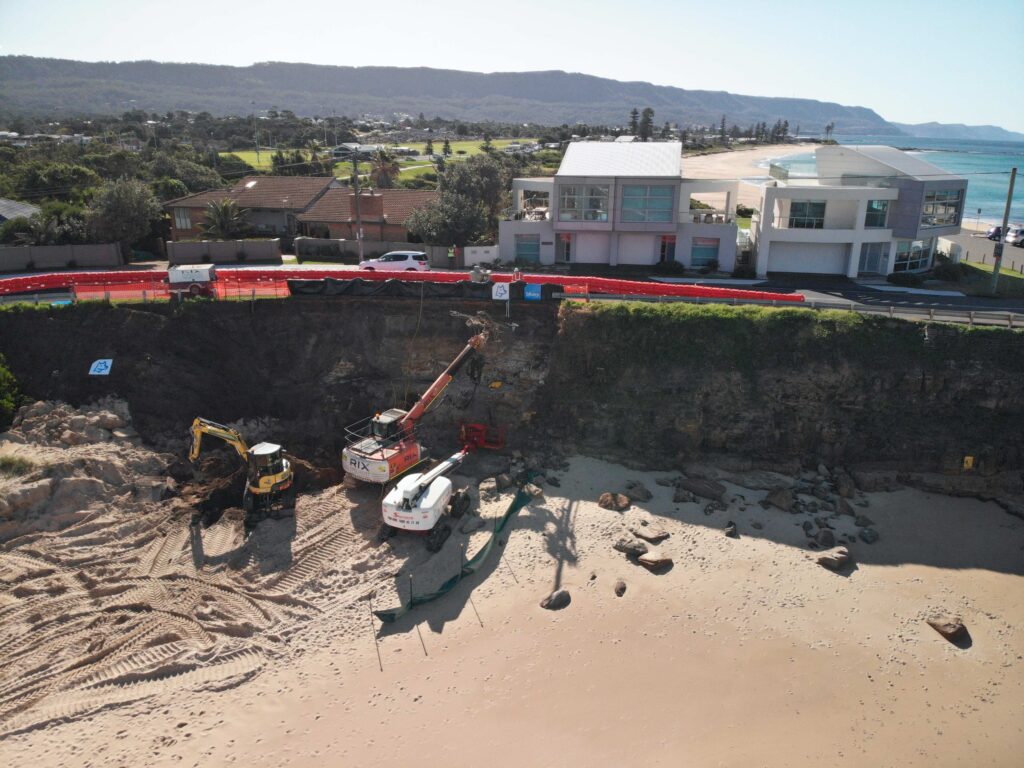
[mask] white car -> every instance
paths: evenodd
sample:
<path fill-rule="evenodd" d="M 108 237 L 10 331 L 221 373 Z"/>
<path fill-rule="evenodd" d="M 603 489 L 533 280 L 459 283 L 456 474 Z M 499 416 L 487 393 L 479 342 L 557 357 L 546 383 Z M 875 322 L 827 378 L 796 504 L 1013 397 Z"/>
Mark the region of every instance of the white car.
<path fill-rule="evenodd" d="M 430 271 L 428 258 L 426 252 L 414 251 L 391 251 L 377 258 L 366 260 L 359 262 L 359 269 L 372 271 L 376 270 L 387 271 Z"/>

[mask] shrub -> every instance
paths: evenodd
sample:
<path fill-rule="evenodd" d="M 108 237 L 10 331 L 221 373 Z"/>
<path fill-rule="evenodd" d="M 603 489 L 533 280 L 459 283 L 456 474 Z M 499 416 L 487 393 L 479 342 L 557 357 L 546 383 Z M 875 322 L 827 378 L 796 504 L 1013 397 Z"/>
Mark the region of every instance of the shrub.
<path fill-rule="evenodd" d="M 457 150 L 455 154 L 460 155 L 465 155 L 468 153 L 464 150 Z"/>
<path fill-rule="evenodd" d="M 5 358 L 0 354 L 0 430 L 6 429 L 10 423 L 20 399 L 17 382 L 14 376 L 7 368 Z"/>
<path fill-rule="evenodd" d="M 887 282 L 904 287 L 919 287 L 923 282 L 923 278 L 919 275 L 915 273 L 905 272 L 898 272 L 888 275 Z"/>
<path fill-rule="evenodd" d="M 35 468 L 35 464 L 31 460 L 17 456 L 0 456 L 0 475 L 17 476 L 27 474 Z"/>
<path fill-rule="evenodd" d="M 751 265 L 740 265 L 733 270 L 732 275 L 734 278 L 743 279 L 752 279 L 756 278 L 756 271 Z"/>
<path fill-rule="evenodd" d="M 936 279 L 951 282 L 959 282 L 964 276 L 964 270 L 963 265 L 944 259 L 938 261 L 933 270 L 933 274 Z"/>
<path fill-rule="evenodd" d="M 741 204 L 738 204 L 736 208 L 736 216 L 742 218 L 749 218 L 756 214 L 757 212 L 755 208 Z"/>

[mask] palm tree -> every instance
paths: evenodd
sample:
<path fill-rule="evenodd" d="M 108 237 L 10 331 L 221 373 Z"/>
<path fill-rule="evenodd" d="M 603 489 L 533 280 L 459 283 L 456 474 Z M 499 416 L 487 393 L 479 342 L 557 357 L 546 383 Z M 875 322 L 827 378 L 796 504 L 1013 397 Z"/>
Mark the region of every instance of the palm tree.
<path fill-rule="evenodd" d="M 228 198 L 211 201 L 208 205 L 200 228 L 204 236 L 218 240 L 226 240 L 237 239 L 243 236 L 249 228 L 247 218 L 248 210 L 238 208 L 236 202 Z"/>
<path fill-rule="evenodd" d="M 374 185 L 379 188 L 391 188 L 401 172 L 401 167 L 391 154 L 384 150 L 380 150 L 374 154 L 371 164 L 370 177 Z"/>

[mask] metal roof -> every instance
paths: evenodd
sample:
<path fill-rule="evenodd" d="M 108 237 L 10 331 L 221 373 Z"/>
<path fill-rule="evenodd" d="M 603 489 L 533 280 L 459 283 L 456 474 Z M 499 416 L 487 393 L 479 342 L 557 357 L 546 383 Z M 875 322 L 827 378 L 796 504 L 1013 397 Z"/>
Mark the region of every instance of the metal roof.
<path fill-rule="evenodd" d="M 678 142 L 635 142 L 631 143 L 573 142 L 568 147 L 557 174 L 559 176 L 592 177 L 639 177 L 680 178 L 682 143 Z"/>
<path fill-rule="evenodd" d="M 886 166 L 893 170 L 898 174 L 922 180 L 962 180 L 963 177 L 948 173 L 945 169 L 939 167 L 905 151 L 883 145 L 842 145 L 840 146 L 827 146 L 818 148 L 816 153 L 826 154 L 850 152 Z"/>
<path fill-rule="evenodd" d="M 9 199 L 0 198 L 0 221 L 10 220 L 19 217 L 24 217 L 28 218 L 35 214 L 39 213 L 41 209 L 39 207 L 26 203 Z"/>

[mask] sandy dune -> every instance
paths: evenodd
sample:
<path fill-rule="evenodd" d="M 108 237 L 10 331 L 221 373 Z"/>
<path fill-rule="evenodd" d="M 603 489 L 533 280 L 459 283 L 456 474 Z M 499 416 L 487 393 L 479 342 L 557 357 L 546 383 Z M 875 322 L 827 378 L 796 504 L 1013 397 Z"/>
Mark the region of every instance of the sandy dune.
<path fill-rule="evenodd" d="M 415 537 L 375 541 L 376 497 L 338 487 L 301 497 L 296 521 L 265 521 L 248 541 L 238 539 L 239 522 L 228 514 L 204 532 L 201 558 L 173 511 L 182 500 L 154 504 L 128 536 L 115 548 L 110 511 L 63 530 L 3 546 L 4 684 L 22 685 L 29 675 L 45 675 L 55 691 L 66 684 L 43 649 L 70 646 L 72 634 L 33 628 L 25 600 L 75 599 L 72 611 L 43 603 L 57 624 L 108 614 L 167 611 L 206 636 L 173 641 L 191 645 L 193 665 L 177 673 L 125 675 L 114 666 L 89 667 L 92 684 L 73 681 L 70 696 L 106 695 L 90 710 L 66 708 L 59 722 L 40 716 L 45 699 L 3 721 L 0 758 L 9 765 L 470 765 L 850 765 L 1017 765 L 1024 738 L 1024 524 L 994 504 L 904 489 L 856 496 L 882 538 L 871 546 L 859 541 L 853 517 L 818 514 L 855 556 L 856 566 L 837 575 L 817 565 L 802 524 L 817 516 L 762 508 L 764 475 L 728 476 L 725 509 L 708 511 L 706 499 L 673 504 L 673 489 L 655 482 L 674 474 L 641 472 L 578 456 L 513 523 L 499 556 L 448 596 L 382 628 L 370 608 L 392 607 L 406 593 L 411 572 L 417 594 L 454 572 L 464 552 L 482 543 L 482 532 L 455 535 L 432 557 Z M 670 533 L 655 549 L 675 561 L 668 572 L 650 573 L 611 547 L 631 529 Z M 90 551 L 115 552 L 104 584 L 133 584 L 133 601 L 90 592 L 75 574 L 97 567 L 82 555 Z M 621 489 L 630 478 L 641 481 L 654 496 L 620 514 L 594 503 L 601 491 Z M 935 611 L 959 613 L 970 631 L 970 643 L 952 646 L 923 621 Z M 537 602 L 555 586 L 568 588 L 573 602 L 560 612 L 543 611 Z M 19 642 L 35 646 L 41 658 L 30 669 L 12 647 Z M 509 493 L 480 505 L 489 518 L 507 507 Z M 31 575 L 30 557 L 45 559 L 57 576 Z M 47 593 L 46 577 L 67 586 L 60 596 Z M 722 534 L 728 520 L 737 523 L 739 539 Z M 612 588 L 620 578 L 627 586 L 622 598 Z"/>

